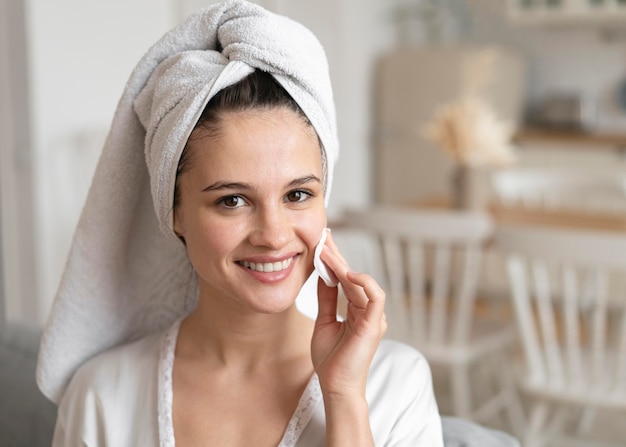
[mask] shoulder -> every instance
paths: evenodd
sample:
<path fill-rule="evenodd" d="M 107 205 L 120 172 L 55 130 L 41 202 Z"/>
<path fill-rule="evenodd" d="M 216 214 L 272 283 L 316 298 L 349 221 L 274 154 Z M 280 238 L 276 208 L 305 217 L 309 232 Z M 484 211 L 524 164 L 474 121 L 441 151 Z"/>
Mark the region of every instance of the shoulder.
<path fill-rule="evenodd" d="M 372 363 L 371 373 L 392 376 L 397 375 L 406 376 L 407 373 L 411 374 L 426 375 L 424 378 L 430 380 L 430 368 L 427 360 L 417 349 L 404 343 L 388 339 L 382 339 Z"/>
<path fill-rule="evenodd" d="M 406 344 L 388 339 L 383 339 L 372 362 L 367 382 L 367 398 L 370 405 L 370 410 L 372 430 L 376 438 L 376 444 L 394 446 L 417 445 L 442 446 L 441 422 L 432 384 L 431 370 L 427 360 L 418 350 Z"/>
<path fill-rule="evenodd" d="M 101 353 L 83 364 L 74 375 L 59 405 L 53 445 L 114 445 L 118 446 L 149 445 L 142 441 L 154 439 L 156 430 L 158 389 L 158 369 L 161 335 L 155 334 Z"/>
<path fill-rule="evenodd" d="M 73 376 L 63 398 L 67 406 L 84 405 L 89 402 L 103 408 L 109 405 L 114 408 L 122 401 L 128 400 L 128 394 L 135 397 L 144 394 L 148 398 L 157 388 L 159 356 L 162 334 L 152 334 L 134 341 L 108 350 L 94 357 L 83 364 Z"/>
<path fill-rule="evenodd" d="M 115 347 L 96 356 L 84 363 L 77 371 L 72 379 L 70 386 L 74 384 L 89 384 L 95 386 L 103 386 L 123 380 L 141 379 L 141 372 L 157 367 L 159 358 L 161 334 L 152 334 L 137 340 Z"/>
<path fill-rule="evenodd" d="M 408 361 L 412 362 L 425 360 L 425 357 L 414 347 L 402 342 L 387 338 L 383 338 L 380 343 L 376 355 L 379 358 L 383 358 L 388 360 L 401 361 Z"/>
<path fill-rule="evenodd" d="M 407 400 L 407 406 L 413 400 L 432 400 L 433 391 L 431 370 L 428 361 L 416 348 L 403 343 L 383 338 L 372 362 L 368 379 L 368 392 L 373 395 L 378 394 L 388 396 L 398 401 Z"/>

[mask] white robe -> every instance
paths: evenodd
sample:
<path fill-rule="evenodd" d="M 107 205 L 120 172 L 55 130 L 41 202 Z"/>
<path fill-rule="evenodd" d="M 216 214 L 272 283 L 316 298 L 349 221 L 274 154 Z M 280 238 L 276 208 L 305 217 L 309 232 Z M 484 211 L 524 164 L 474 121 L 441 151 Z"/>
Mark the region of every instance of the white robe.
<path fill-rule="evenodd" d="M 156 446 L 174 447 L 174 435 L 171 416 L 172 394 L 171 376 L 178 328 L 177 323 L 168 332 L 151 335 L 100 354 L 83 365 L 74 376 L 60 404 L 54 438 L 53 447 L 81 446 L 142 447 Z M 417 447 L 443 447 L 441 422 L 433 391 L 430 368 L 424 357 L 414 349 L 398 342 L 383 339 L 374 358 L 369 372 L 366 395 L 369 406 L 370 424 L 376 446 Z M 286 430 L 279 447 L 323 447 L 325 435 L 325 414 L 317 377 L 313 376 L 300 400 L 299 405 Z"/>

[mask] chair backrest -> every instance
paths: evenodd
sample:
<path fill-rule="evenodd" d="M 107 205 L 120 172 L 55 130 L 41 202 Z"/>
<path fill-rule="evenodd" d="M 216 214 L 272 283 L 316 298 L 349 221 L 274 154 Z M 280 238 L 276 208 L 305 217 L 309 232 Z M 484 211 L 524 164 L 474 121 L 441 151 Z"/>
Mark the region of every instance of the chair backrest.
<path fill-rule="evenodd" d="M 527 371 L 526 382 L 530 385 L 553 390 L 590 395 L 598 399 L 615 399 L 626 407 L 626 292 L 623 288 L 611 289 L 610 281 L 626 273 L 626 235 L 618 233 L 548 229 L 526 226 L 501 226 L 495 231 L 496 248 L 505 254 L 515 312 L 525 355 Z"/>
<path fill-rule="evenodd" d="M 421 210 L 387 206 L 374 206 L 366 209 L 349 211 L 344 215 L 347 227 L 368 233 L 376 245 L 377 257 L 382 263 L 383 283 L 386 287 L 388 303 L 389 336 L 416 345 L 441 346 L 454 344 L 460 346 L 468 342 L 474 301 L 481 265 L 483 246 L 492 233 L 494 225 L 487 214 L 476 212 Z"/>
<path fill-rule="evenodd" d="M 534 168 L 513 168 L 496 171 L 491 174 L 491 188 L 497 200 L 504 205 L 521 205 L 528 208 L 546 208 L 573 209 L 590 211 L 613 212 L 626 213 L 626 175 L 622 173 L 608 173 L 578 169 Z"/>

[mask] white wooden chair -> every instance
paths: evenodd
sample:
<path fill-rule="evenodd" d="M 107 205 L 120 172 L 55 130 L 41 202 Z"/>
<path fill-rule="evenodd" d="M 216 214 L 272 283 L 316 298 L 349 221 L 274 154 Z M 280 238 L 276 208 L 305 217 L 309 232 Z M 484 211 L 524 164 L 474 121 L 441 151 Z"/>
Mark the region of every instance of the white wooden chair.
<path fill-rule="evenodd" d="M 626 275 L 626 235 L 617 233 L 600 233 L 588 231 L 571 231 L 524 226 L 504 226 L 497 229 L 495 237 L 496 247 L 505 255 L 516 317 L 523 347 L 524 361 L 521 386 L 532 403 L 524 447 L 551 445 L 578 445 L 572 438 L 590 436 L 596 409 L 620 411 L 626 416 L 626 290 L 618 290 L 618 296 L 610 296 L 610 278 L 618 271 Z M 604 445 L 597 439 L 580 445 Z M 626 446 L 623 439 L 615 445 Z"/>
<path fill-rule="evenodd" d="M 602 172 L 590 170 L 567 168 L 513 168 L 495 171 L 491 174 L 490 181 L 492 191 L 496 199 L 504 205 L 521 205 L 528 208 L 561 209 L 568 209 L 594 212 L 607 212 L 626 213 L 626 174 L 617 172 Z"/>
<path fill-rule="evenodd" d="M 491 425 L 507 410 L 509 421 L 499 425 L 517 434 L 523 429 L 523 415 L 511 373 L 507 371 L 509 350 L 516 341 L 514 327 L 489 318 L 488 312 L 483 313 L 484 321 L 476 320 L 475 305 L 477 282 L 480 274 L 483 246 L 492 234 L 493 226 L 488 214 L 434 210 L 418 210 L 384 206 L 376 206 L 365 209 L 345 212 L 345 225 L 333 234 L 350 263 L 357 269 L 367 256 L 374 256 L 370 266 L 387 292 L 388 337 L 411 344 L 421 351 L 435 369 L 448 370 L 450 380 L 446 386 L 450 400 L 449 414 Z M 353 237 L 351 244 L 346 236 L 350 232 L 361 237 Z M 496 373 L 495 378 L 484 375 Z M 439 402 L 445 396 L 437 395 Z M 486 394 L 488 398 L 477 401 Z M 475 374 L 482 367 L 482 374 Z M 495 385 L 497 390 L 488 390 Z"/>

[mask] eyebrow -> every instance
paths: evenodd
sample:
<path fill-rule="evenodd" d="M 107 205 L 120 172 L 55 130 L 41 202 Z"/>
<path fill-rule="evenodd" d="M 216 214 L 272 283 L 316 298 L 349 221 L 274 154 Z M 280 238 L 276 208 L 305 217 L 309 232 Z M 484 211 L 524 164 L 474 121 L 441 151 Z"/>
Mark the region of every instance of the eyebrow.
<path fill-rule="evenodd" d="M 247 183 L 237 182 L 222 181 L 218 181 L 204 188 L 201 192 L 205 192 L 221 190 L 250 190 L 254 189 L 253 186 Z M 292 180 L 287 186 L 288 188 L 293 187 L 301 186 L 312 182 L 321 183 L 321 179 L 314 175 L 310 175 Z"/>

